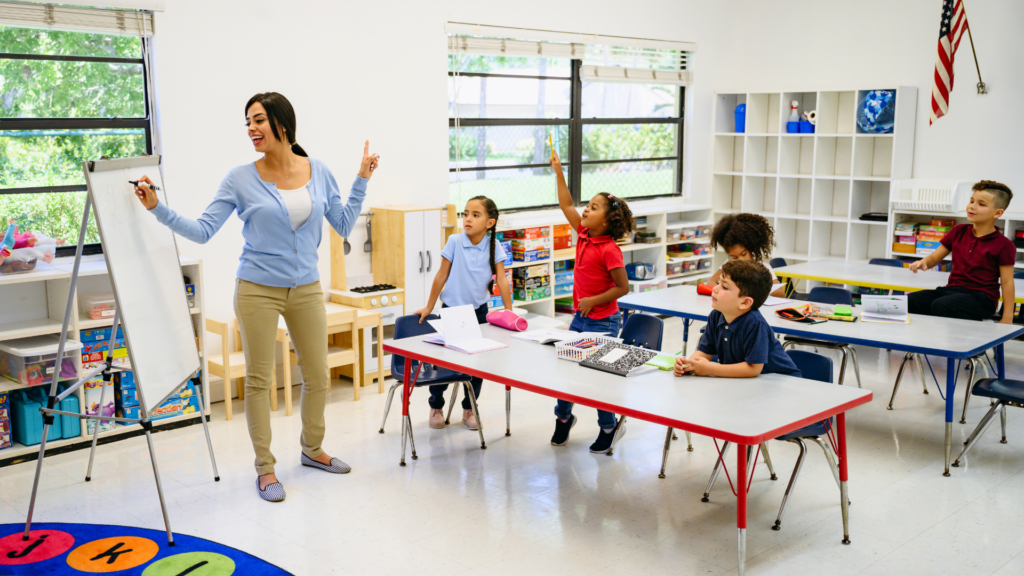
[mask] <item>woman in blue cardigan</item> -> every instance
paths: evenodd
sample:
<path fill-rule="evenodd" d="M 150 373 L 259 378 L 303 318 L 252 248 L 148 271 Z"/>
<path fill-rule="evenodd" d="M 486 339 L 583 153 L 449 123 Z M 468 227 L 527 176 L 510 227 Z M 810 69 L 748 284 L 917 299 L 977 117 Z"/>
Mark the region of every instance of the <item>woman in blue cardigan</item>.
<path fill-rule="evenodd" d="M 285 319 L 300 362 L 304 381 L 301 396 L 301 464 L 337 474 L 350 472 L 350 466 L 324 452 L 321 446 L 325 434 L 324 411 L 330 380 L 327 358 L 326 314 L 317 265 L 322 230 L 321 219 L 325 218 L 340 235 L 347 238 L 360 212 L 368 181 L 379 164 L 379 155 L 370 154 L 367 140 L 358 175 L 344 204 L 333 175 L 322 162 L 310 158 L 296 142 L 296 121 L 293 107 L 283 95 L 271 92 L 254 95 L 245 106 L 247 130 L 255 151 L 265 154 L 261 159 L 232 169 L 222 182 L 212 202 L 198 220 L 183 218 L 157 199 L 151 180 L 143 175 L 135 194 L 158 221 L 182 236 L 198 243 L 206 243 L 235 211 L 243 222 L 244 244 L 236 279 L 235 307 L 247 368 L 245 384 L 245 413 L 256 457 L 257 485 L 261 499 L 278 503 L 286 495 L 274 472 L 275 459 L 270 451 L 271 437 L 269 397 L 275 362 L 276 333 L 279 315 Z"/>

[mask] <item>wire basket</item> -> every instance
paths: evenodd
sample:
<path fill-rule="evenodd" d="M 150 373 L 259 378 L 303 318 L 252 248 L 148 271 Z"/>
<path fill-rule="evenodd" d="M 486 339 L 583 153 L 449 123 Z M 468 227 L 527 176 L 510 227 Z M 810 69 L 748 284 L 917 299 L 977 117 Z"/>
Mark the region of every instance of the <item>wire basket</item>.
<path fill-rule="evenodd" d="M 593 337 L 586 337 L 568 341 L 555 343 L 556 353 L 558 358 L 567 360 L 579 363 L 603 348 L 606 343 L 621 343 L 622 339 L 602 336 L 595 336 Z M 577 345 L 589 341 L 595 341 L 597 345 L 586 348 L 578 348 Z"/>

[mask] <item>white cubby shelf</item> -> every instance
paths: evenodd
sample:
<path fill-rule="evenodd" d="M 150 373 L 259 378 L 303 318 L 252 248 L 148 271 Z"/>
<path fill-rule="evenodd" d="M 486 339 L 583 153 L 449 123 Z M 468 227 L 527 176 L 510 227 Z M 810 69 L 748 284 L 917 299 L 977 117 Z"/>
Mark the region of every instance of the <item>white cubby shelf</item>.
<path fill-rule="evenodd" d="M 894 88 L 882 86 L 875 88 L 820 91 L 716 93 L 713 121 L 711 196 L 715 220 L 726 214 L 746 212 L 764 215 L 774 227 L 777 245 L 771 257 L 784 257 L 788 262 L 821 259 L 864 261 L 891 256 L 890 223 L 860 220 L 864 213 L 888 213 L 891 181 L 911 177 L 918 91 L 916 87 L 902 86 Z M 857 112 L 868 91 L 875 89 L 893 89 L 896 94 L 895 127 L 891 134 L 865 134 L 857 125 Z M 815 134 L 790 134 L 785 131 L 793 99 L 799 103 L 799 112 L 817 110 Z M 746 104 L 746 124 L 744 133 L 735 132 L 734 110 L 738 104 Z M 726 257 L 718 250 L 716 264 Z"/>

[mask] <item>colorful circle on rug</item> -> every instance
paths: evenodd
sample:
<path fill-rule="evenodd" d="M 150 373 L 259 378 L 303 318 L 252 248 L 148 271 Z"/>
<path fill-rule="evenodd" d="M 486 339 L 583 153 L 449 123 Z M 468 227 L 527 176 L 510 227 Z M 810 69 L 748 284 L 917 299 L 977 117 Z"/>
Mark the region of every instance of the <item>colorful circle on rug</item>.
<path fill-rule="evenodd" d="M 233 560 L 221 554 L 206 552 L 191 552 L 165 558 L 151 565 L 143 572 L 143 576 L 179 576 L 183 574 L 190 576 L 229 576 L 235 572 L 235 564 Z"/>
<path fill-rule="evenodd" d="M 70 567 L 82 572 L 97 573 L 118 572 L 143 565 L 155 557 L 160 550 L 160 546 L 151 539 L 145 538 L 125 536 L 114 536 L 85 543 L 75 549 L 68 555 L 67 563 Z"/>
<path fill-rule="evenodd" d="M 24 524 L 0 524 L 0 576 L 82 576 L 88 573 L 113 573 L 119 576 L 230 576 L 234 574 L 249 576 L 282 576 L 290 573 L 247 553 L 206 539 L 174 533 L 175 546 L 168 546 L 166 532 L 132 527 L 65 523 L 35 523 L 27 541 L 22 539 Z"/>
<path fill-rule="evenodd" d="M 24 525 L 21 530 L 0 539 L 0 565 L 6 566 L 31 564 L 51 559 L 64 553 L 72 547 L 75 541 L 74 537 L 66 532 L 55 530 L 34 530 L 30 531 L 28 540 L 24 540 Z"/>

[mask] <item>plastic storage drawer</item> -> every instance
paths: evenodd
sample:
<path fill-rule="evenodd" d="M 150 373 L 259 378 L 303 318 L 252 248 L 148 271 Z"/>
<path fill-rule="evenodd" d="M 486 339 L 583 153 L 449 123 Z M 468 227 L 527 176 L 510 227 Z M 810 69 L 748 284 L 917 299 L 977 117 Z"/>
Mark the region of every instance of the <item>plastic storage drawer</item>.
<path fill-rule="evenodd" d="M 80 307 L 82 315 L 92 319 L 97 319 L 112 318 L 115 314 L 115 300 L 112 293 L 94 293 L 80 296 Z"/>
<path fill-rule="evenodd" d="M 0 342 L 0 375 L 26 386 L 45 384 L 52 377 L 55 366 L 59 337 L 55 335 L 46 335 Z M 79 377 L 74 362 L 75 356 L 80 354 L 82 343 L 67 339 L 60 371 L 60 379 L 65 380 Z"/>

